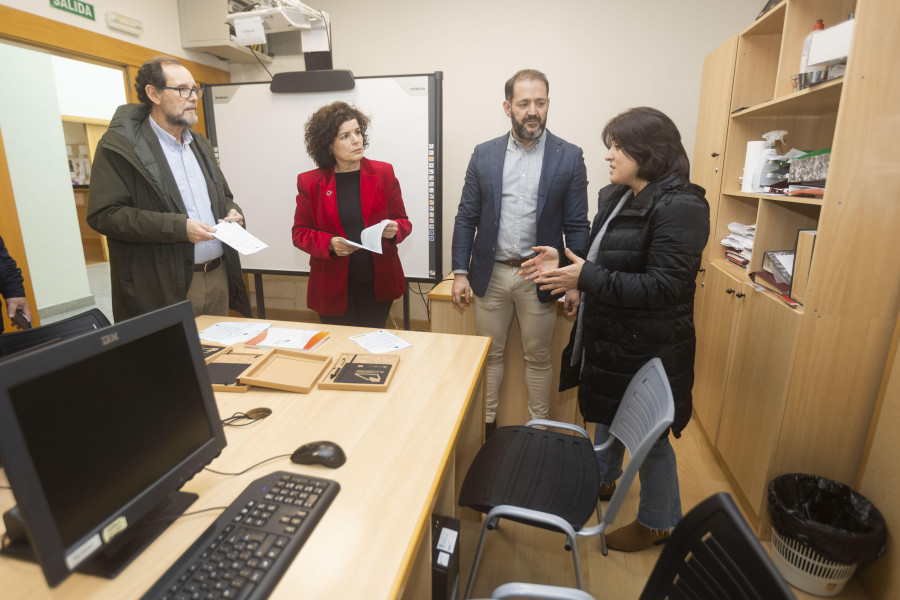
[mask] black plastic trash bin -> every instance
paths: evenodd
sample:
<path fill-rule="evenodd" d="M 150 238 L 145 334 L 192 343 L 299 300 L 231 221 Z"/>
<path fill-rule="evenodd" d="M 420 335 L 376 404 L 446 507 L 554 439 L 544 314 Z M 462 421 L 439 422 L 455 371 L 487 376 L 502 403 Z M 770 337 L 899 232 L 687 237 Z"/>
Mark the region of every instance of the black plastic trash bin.
<path fill-rule="evenodd" d="M 773 549 L 774 561 L 787 581 L 799 589 L 813 594 L 828 596 L 840 593 L 858 565 L 873 561 L 885 552 L 886 524 L 880 512 L 870 501 L 844 484 L 815 475 L 795 473 L 778 476 L 768 484 L 768 512 L 773 528 Z"/>

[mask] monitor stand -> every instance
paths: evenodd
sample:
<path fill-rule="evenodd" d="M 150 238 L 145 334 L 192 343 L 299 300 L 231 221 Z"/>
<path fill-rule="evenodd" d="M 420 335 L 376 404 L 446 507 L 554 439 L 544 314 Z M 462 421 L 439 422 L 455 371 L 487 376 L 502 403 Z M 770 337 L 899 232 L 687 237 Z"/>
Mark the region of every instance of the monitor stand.
<path fill-rule="evenodd" d="M 126 567 L 192 504 L 199 498 L 197 494 L 174 490 L 134 525 L 118 536 L 75 570 L 77 572 L 113 579 Z M 2 514 L 9 540 L 0 550 L 0 554 L 24 560 L 36 561 L 17 507 L 15 507 Z"/>

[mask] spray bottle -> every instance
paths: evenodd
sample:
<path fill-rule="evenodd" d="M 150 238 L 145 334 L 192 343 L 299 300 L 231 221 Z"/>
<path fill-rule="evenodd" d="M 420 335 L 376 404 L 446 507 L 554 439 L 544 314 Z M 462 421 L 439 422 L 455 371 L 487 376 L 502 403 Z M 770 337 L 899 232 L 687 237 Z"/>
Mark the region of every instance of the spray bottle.
<path fill-rule="evenodd" d="M 772 159 L 779 155 L 774 145 L 778 141 L 784 142 L 783 138 L 788 132 L 784 130 L 774 130 L 761 135 L 765 140 L 765 147 L 759 158 L 759 162 L 757 166 L 754 170 L 755 176 L 753 192 L 760 192 L 782 179 L 782 177 L 777 177 L 773 179 L 772 175 L 783 165 L 772 163 Z"/>

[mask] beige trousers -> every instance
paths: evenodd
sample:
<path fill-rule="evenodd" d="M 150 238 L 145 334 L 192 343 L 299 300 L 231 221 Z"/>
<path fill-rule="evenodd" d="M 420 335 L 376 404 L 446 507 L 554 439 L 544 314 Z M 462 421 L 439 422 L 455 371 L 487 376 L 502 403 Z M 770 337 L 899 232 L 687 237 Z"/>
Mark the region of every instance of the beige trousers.
<path fill-rule="evenodd" d="M 224 259 L 217 269 L 207 272 L 195 271 L 188 291 L 187 298 L 191 303 L 195 316 L 206 315 L 227 316 L 229 300 L 228 293 L 228 281 Z"/>
<path fill-rule="evenodd" d="M 490 336 L 492 340 L 488 353 L 486 369 L 486 422 L 492 422 L 496 419 L 500 388 L 504 371 L 504 356 L 509 328 L 514 314 L 519 319 L 525 364 L 525 385 L 529 398 L 529 412 L 532 419 L 549 418 L 549 401 L 552 382 L 552 371 L 550 347 L 556 320 L 557 302 L 541 303 L 538 298 L 535 284 L 517 275 L 519 268 L 495 263 L 490 282 L 484 296 L 475 298 L 474 309 L 476 332 L 482 336 Z"/>

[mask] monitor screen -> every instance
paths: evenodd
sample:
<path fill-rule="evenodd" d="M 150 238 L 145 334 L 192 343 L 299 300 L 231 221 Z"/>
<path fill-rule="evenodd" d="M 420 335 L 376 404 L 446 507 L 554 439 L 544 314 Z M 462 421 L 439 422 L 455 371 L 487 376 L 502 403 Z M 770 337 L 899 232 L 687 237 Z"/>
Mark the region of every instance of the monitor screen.
<path fill-rule="evenodd" d="M 55 585 L 101 549 L 109 551 L 146 515 L 220 453 L 226 442 L 202 355 L 190 303 L 181 303 L 0 362 L 0 451 L 17 503 L 17 509 L 35 558 L 40 562 L 49 585 Z"/>

